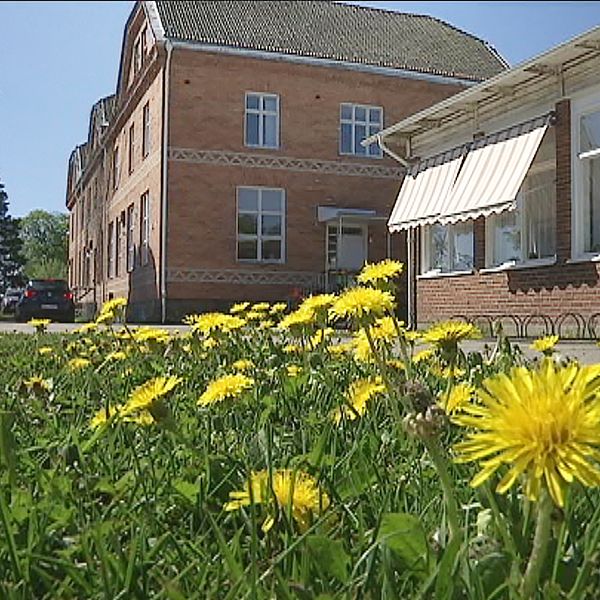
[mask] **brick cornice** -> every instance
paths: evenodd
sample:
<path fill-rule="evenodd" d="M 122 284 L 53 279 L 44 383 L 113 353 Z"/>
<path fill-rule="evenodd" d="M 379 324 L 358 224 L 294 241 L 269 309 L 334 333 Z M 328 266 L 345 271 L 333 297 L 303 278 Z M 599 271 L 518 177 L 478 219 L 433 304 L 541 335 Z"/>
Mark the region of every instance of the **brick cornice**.
<path fill-rule="evenodd" d="M 242 285 L 303 285 L 310 286 L 318 283 L 323 276 L 322 273 L 307 271 L 289 271 L 234 269 L 199 269 L 185 268 L 167 268 L 167 282 L 172 283 L 188 282 L 199 283 L 226 283 Z"/>
<path fill-rule="evenodd" d="M 353 176 L 400 180 L 404 174 L 404 169 L 377 165 L 306 158 L 298 158 L 285 156 L 226 151 L 222 150 L 210 150 L 170 147 L 168 151 L 168 159 L 174 161 L 225 166 L 239 166 L 243 167 L 282 170 L 298 172 L 308 172 L 323 173 L 344 176 Z"/>

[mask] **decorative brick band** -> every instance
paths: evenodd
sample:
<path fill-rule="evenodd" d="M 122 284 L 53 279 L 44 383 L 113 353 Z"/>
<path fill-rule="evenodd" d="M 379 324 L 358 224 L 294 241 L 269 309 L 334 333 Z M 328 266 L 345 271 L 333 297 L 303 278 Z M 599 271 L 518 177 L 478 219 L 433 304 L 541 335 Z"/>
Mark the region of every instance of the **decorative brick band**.
<path fill-rule="evenodd" d="M 255 271 L 231 269 L 216 270 L 212 269 L 167 269 L 167 282 L 221 283 L 247 285 L 293 285 L 312 286 L 319 285 L 324 277 L 322 273 L 306 271 Z"/>
<path fill-rule="evenodd" d="M 298 172 L 312 172 L 346 176 L 354 176 L 400 180 L 404 174 L 404 169 L 384 166 L 301 158 L 296 158 L 271 155 L 209 150 L 170 147 L 168 154 L 169 160 L 205 164 L 212 164 L 224 166 L 240 166 L 245 167 L 284 170 Z"/>

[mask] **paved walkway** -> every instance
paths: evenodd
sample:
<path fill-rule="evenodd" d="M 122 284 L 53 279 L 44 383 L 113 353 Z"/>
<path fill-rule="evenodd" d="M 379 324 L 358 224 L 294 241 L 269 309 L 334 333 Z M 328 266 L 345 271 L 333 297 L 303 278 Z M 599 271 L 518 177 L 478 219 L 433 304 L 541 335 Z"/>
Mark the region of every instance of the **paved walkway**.
<path fill-rule="evenodd" d="M 569 340 L 563 340 L 556 346 L 561 356 L 577 358 L 581 362 L 585 364 L 600 363 L 600 347 L 596 346 L 595 342 L 587 340 L 583 341 Z M 34 329 L 25 323 L 18 323 L 7 321 L 0 321 L 0 334 L 13 332 L 32 333 Z M 491 353 L 495 343 L 495 339 L 485 339 L 483 340 L 467 341 L 462 346 L 465 351 L 485 351 L 487 347 Z M 54 323 L 49 326 L 49 332 L 70 332 L 81 324 L 62 324 Z M 514 340 L 527 357 L 533 357 L 540 354 L 529 348 L 532 340 Z M 171 331 L 176 330 L 182 331 L 186 329 L 186 325 L 174 325 L 158 326 Z"/>

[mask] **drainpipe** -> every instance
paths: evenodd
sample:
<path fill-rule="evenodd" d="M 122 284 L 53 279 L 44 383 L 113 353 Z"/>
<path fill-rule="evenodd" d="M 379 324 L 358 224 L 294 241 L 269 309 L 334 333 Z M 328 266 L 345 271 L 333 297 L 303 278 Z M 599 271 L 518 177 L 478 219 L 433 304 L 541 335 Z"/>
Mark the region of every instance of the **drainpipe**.
<path fill-rule="evenodd" d="M 166 281 L 167 263 L 167 194 L 168 150 L 169 108 L 169 92 L 170 70 L 171 59 L 173 47 L 169 39 L 165 41 L 166 57 L 163 78 L 163 94 L 162 117 L 163 124 L 162 139 L 162 163 L 161 186 L 161 228 L 160 261 L 160 291 L 161 313 L 161 323 L 166 323 L 167 303 L 167 285 Z"/>

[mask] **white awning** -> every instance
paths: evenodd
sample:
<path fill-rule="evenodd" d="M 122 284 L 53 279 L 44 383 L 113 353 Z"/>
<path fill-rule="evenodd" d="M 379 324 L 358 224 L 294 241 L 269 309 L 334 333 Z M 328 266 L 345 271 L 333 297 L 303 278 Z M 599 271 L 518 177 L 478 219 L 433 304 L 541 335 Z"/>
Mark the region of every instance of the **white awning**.
<path fill-rule="evenodd" d="M 457 177 L 466 151 L 464 147 L 460 147 L 420 162 L 407 173 L 402 185 L 391 215 L 388 221 L 388 230 L 393 232 L 435 222 L 439 219 L 441 211 Z"/>
<path fill-rule="evenodd" d="M 516 208 L 516 197 L 540 145 L 549 124 L 549 116 L 546 115 L 486 137 L 474 143 L 465 160 L 451 192 L 446 198 L 437 221 L 443 224 L 472 219 Z"/>

